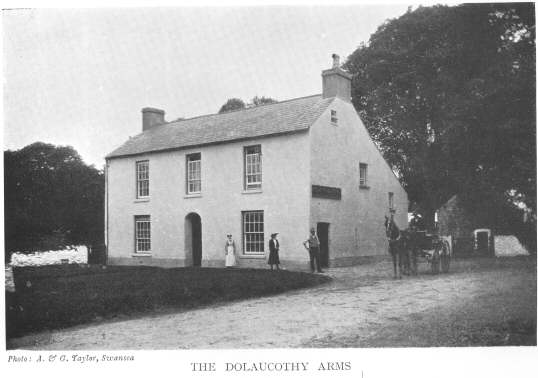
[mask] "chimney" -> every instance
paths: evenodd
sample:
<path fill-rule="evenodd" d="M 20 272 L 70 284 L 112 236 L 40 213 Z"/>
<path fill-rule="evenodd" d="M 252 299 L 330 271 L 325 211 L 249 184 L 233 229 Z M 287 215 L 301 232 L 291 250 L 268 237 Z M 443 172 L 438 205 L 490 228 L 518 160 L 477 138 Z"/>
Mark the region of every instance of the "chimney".
<path fill-rule="evenodd" d="M 336 54 L 332 54 L 333 62 L 333 68 L 322 71 L 322 97 L 324 98 L 337 97 L 348 102 L 351 102 L 351 81 L 352 75 L 340 68 L 340 57 Z"/>
<path fill-rule="evenodd" d="M 164 116 L 166 111 L 159 109 L 147 107 L 142 109 L 142 117 L 143 131 L 148 130 L 158 125 L 165 123 Z"/>

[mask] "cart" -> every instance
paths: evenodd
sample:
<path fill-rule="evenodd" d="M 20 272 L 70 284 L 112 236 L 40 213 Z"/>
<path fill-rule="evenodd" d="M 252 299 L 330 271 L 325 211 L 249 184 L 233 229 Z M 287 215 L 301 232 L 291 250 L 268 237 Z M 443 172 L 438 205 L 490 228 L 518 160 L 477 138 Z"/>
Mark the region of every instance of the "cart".
<path fill-rule="evenodd" d="M 410 231 L 409 235 L 411 239 L 410 249 L 412 250 L 414 256 L 413 260 L 415 273 L 417 268 L 418 259 L 424 260 L 430 265 L 432 274 L 447 273 L 449 270 L 452 257 L 452 252 L 450 244 L 446 239 L 436 234 L 429 234 L 424 231 Z"/>

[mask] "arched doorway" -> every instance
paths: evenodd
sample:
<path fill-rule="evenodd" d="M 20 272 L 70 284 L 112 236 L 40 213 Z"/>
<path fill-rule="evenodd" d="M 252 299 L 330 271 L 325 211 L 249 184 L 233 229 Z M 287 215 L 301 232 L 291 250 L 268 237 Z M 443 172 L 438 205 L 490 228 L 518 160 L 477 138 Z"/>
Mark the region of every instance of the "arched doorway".
<path fill-rule="evenodd" d="M 202 231 L 201 220 L 200 216 L 196 213 L 189 213 L 185 218 L 185 257 L 186 265 L 201 266 L 202 256 Z"/>

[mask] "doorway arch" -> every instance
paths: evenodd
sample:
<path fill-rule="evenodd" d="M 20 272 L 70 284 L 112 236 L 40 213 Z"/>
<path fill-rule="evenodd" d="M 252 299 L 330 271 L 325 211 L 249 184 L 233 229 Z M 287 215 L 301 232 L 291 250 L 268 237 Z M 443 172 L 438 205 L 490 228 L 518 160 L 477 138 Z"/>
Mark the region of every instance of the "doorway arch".
<path fill-rule="evenodd" d="M 185 218 L 185 257 L 186 265 L 197 266 L 201 266 L 202 258 L 202 231 L 201 218 L 198 214 L 193 212 L 188 214 Z"/>

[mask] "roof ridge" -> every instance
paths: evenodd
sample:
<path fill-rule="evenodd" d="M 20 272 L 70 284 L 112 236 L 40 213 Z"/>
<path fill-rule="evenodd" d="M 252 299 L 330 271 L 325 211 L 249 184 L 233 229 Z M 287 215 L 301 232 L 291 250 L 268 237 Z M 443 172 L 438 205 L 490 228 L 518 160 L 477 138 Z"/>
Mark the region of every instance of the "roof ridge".
<path fill-rule="evenodd" d="M 323 94 L 319 93 L 320 94 L 316 94 L 305 96 L 289 99 L 272 103 L 263 104 L 247 108 L 233 110 L 222 113 L 213 113 L 202 115 L 195 116 L 190 118 L 186 118 L 167 122 L 161 125 L 168 125 L 182 122 L 201 118 L 206 117 L 215 116 L 234 113 L 251 110 L 257 108 L 276 105 L 288 102 L 304 99 L 312 97 L 320 96 Z"/>
<path fill-rule="evenodd" d="M 321 115 L 335 98 L 323 98 L 319 93 L 308 96 L 300 97 L 269 104 L 261 105 L 265 108 L 255 107 L 226 113 L 202 115 L 184 120 L 169 122 L 145 131 L 131 138 L 106 156 L 111 158 L 159 151 L 220 143 L 226 143 L 236 140 L 244 140 L 256 137 L 272 136 L 307 130 Z M 259 109 L 255 111 L 247 112 L 252 109 Z"/>

